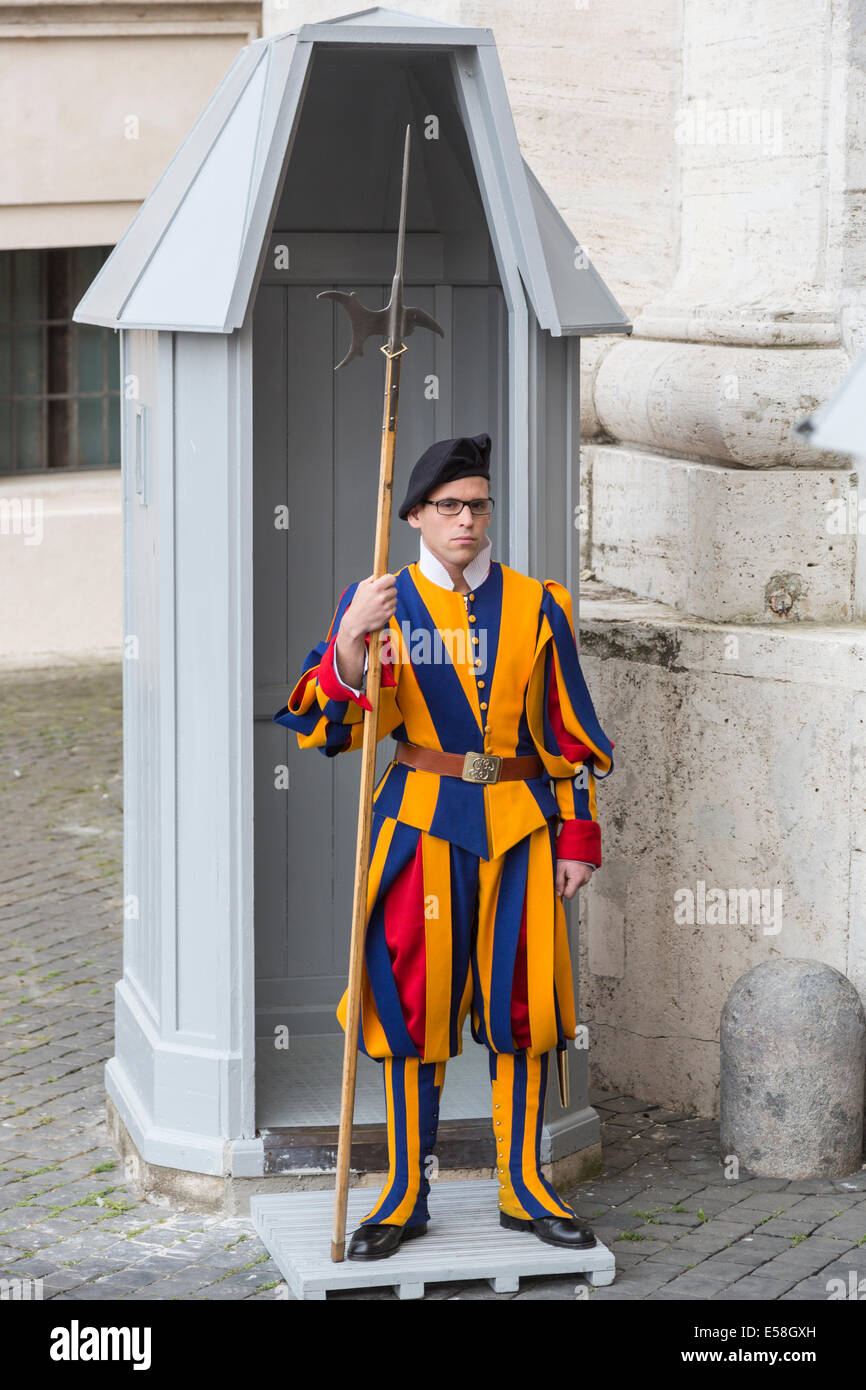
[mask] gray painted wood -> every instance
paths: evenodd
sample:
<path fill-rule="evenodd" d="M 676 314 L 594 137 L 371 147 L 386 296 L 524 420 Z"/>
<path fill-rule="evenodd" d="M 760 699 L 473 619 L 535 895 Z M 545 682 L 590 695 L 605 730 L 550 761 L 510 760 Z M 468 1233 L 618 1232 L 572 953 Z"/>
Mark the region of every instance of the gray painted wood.
<path fill-rule="evenodd" d="M 150 927 L 160 916 L 165 879 L 160 830 L 165 803 L 165 786 L 159 761 L 147 757 L 148 749 L 158 746 L 164 714 L 157 699 L 164 652 L 160 640 L 160 595 L 156 585 L 137 582 L 141 574 L 158 573 L 161 562 L 171 566 L 171 533 L 165 534 L 165 486 L 170 483 L 158 466 L 158 439 L 164 418 L 160 407 L 156 332 L 124 335 L 121 376 L 134 393 L 123 400 L 123 428 L 140 446 L 138 464 L 144 492 L 137 491 L 135 470 L 132 466 L 121 473 L 124 551 L 123 624 L 126 652 L 122 667 L 124 723 L 123 727 L 124 805 L 128 807 L 124 845 L 125 893 L 131 897 L 124 925 L 124 961 L 137 981 L 142 1006 L 158 1024 L 163 1012 L 157 935 Z M 135 420 L 141 414 L 145 427 L 140 434 Z"/>
<path fill-rule="evenodd" d="M 138 403 L 153 404 L 148 504 L 136 492 L 132 454 L 134 410 L 124 409 L 122 433 L 125 559 L 125 641 L 135 652 L 124 663 L 125 900 L 139 902 L 139 917 L 125 926 L 124 976 L 116 987 L 116 1050 L 106 1069 L 106 1087 L 142 1156 L 150 1162 L 222 1175 L 231 1161 L 229 1143 L 254 1137 L 252 796 L 249 780 L 237 771 L 252 765 L 251 526 L 247 524 L 251 451 L 238 445 L 248 426 L 250 388 L 242 366 L 249 353 L 249 335 L 157 335 L 135 331 L 124 342 L 125 381 Z"/>
<path fill-rule="evenodd" d="M 126 312 L 127 301 L 133 289 L 146 274 L 155 250 L 193 187 L 201 169 L 218 142 L 226 140 L 230 132 L 233 109 L 257 68 L 266 58 L 262 40 L 242 48 L 208 103 L 190 130 L 78 305 L 73 315 L 76 321 L 103 324 L 107 326 L 180 328 L 194 326 L 172 321 L 160 324 L 135 322 Z"/>
<path fill-rule="evenodd" d="M 857 357 L 846 377 L 827 402 L 798 422 L 796 429 L 806 436 L 810 445 L 821 449 L 840 452 L 857 456 L 866 454 L 866 427 L 864 423 L 863 401 L 866 394 L 866 350 Z"/>
<path fill-rule="evenodd" d="M 382 1261 L 330 1261 L 334 1192 L 315 1192 L 254 1195 L 250 1200 L 250 1218 L 296 1299 L 322 1301 L 328 1291 L 393 1287 L 401 1299 L 423 1298 L 426 1286 L 446 1281 L 488 1280 L 496 1292 L 514 1292 L 522 1277 L 582 1274 L 593 1287 L 613 1283 L 616 1270 L 614 1253 L 599 1241 L 590 1250 L 572 1251 L 542 1243 L 533 1233 L 508 1231 L 499 1225 L 498 1185 L 495 1180 L 447 1181 L 433 1182 L 428 1202 L 431 1218 L 426 1235 L 402 1243 L 395 1253 Z M 347 1238 L 370 1208 L 376 1196 L 376 1188 L 351 1189 L 347 1205 Z"/>
<path fill-rule="evenodd" d="M 524 159 L 523 167 L 553 300 L 553 310 L 550 332 L 557 337 L 557 323 L 561 334 L 586 336 L 632 331 L 625 313 L 611 295 L 578 239 L 565 221 Z"/>
<path fill-rule="evenodd" d="M 580 405 L 579 339 L 550 336 L 535 321 L 531 338 L 529 394 L 532 403 L 529 462 L 530 499 L 529 542 L 531 559 L 530 572 L 539 578 L 559 580 L 572 594 L 575 629 L 579 641 L 580 532 L 575 523 L 579 497 Z M 545 1162 L 600 1142 L 600 1122 L 589 1102 L 588 1050 L 571 1045 L 568 1049 L 570 1104 L 565 1110 L 560 1106 L 556 1082 L 550 1082 L 543 1139 Z M 579 1021 L 579 978 L 578 898 L 564 903 L 569 932 L 576 1012 Z"/>

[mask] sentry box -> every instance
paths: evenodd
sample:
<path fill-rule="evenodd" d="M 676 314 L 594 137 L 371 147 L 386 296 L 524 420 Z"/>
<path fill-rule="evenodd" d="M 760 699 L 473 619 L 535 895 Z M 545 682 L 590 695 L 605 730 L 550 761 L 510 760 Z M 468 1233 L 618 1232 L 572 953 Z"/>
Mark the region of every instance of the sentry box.
<path fill-rule="evenodd" d="M 253 42 L 241 52 L 74 312 L 75 321 L 116 327 L 121 355 L 124 579 L 124 954 L 116 995 L 116 1050 L 105 1069 L 112 1132 L 141 1187 L 218 1209 L 238 1209 L 238 1191 L 333 1183 L 343 1039 L 334 1011 L 347 975 L 360 757 L 316 757 L 273 721 L 348 582 L 371 572 L 384 359 L 374 346 L 335 375 L 349 344 L 346 315 L 321 289 L 356 290 L 366 305 L 386 304 L 393 272 L 404 132 L 413 127 L 404 278 L 407 301 L 431 312 L 446 334 L 413 334 L 402 372 L 395 494 L 401 497 L 413 462 L 433 439 L 486 431 L 493 437 L 494 555 L 505 563 L 578 592 L 579 348 L 581 335 L 630 332 L 631 325 L 521 156 L 492 32 L 376 8 Z M 466 1036 L 463 1055 L 448 1064 L 438 1151 L 440 1171 L 495 1168 L 486 1051 Z M 542 1150 L 555 1178 L 579 1174 L 598 1153 L 599 1119 L 588 1103 L 586 1052 L 570 1048 L 571 1106 L 565 1113 L 551 1092 Z M 371 1175 L 387 1169 L 380 1067 L 360 1056 L 353 1167 Z M 394 519 L 391 571 L 417 558 L 417 534 Z"/>

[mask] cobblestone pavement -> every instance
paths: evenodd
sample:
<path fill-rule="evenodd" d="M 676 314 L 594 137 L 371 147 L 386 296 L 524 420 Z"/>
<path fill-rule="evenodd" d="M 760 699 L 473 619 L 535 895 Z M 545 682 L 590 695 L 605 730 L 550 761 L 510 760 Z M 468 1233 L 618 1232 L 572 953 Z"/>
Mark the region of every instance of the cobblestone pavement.
<path fill-rule="evenodd" d="M 42 1298 L 61 1301 L 113 1299 L 271 1299 L 287 1296 L 281 1276 L 249 1220 L 186 1214 L 140 1200 L 129 1185 L 105 1125 L 103 1066 L 112 1053 L 113 986 L 121 971 L 121 676 L 119 664 L 0 672 L 3 729 L 0 757 L 0 1279 L 42 1279 Z M 494 1294 L 485 1282 L 429 1286 L 427 1299 L 826 1300 L 834 1287 L 849 1290 L 866 1277 L 866 1168 L 841 1181 L 725 1180 L 718 1162 L 718 1123 L 664 1110 L 630 1097 L 593 1092 L 590 1098 L 602 1116 L 604 1173 L 565 1193 L 617 1257 L 616 1282 L 595 1290 L 573 1276 L 523 1280 L 519 1294 Z M 328 1297 L 395 1298 L 393 1290 Z"/>

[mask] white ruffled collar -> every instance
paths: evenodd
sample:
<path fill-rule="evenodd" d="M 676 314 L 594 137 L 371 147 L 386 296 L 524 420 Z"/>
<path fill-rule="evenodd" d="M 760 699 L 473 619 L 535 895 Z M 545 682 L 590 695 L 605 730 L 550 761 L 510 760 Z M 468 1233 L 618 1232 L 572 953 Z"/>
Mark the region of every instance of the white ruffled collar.
<path fill-rule="evenodd" d="M 420 538 L 418 563 L 421 571 L 431 582 L 449 590 L 455 590 L 454 583 L 446 568 L 438 558 Z M 463 569 L 464 577 L 472 590 L 478 588 L 488 576 L 490 570 L 492 545 L 488 536 L 476 557 Z"/>

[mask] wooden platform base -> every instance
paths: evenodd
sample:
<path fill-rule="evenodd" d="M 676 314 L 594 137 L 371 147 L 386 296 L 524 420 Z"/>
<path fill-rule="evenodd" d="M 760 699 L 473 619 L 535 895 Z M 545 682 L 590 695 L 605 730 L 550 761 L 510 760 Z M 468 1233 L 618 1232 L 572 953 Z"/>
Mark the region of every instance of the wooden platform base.
<path fill-rule="evenodd" d="M 612 1283 L 615 1273 L 615 1255 L 600 1241 L 590 1250 L 572 1251 L 542 1243 L 532 1232 L 510 1232 L 499 1226 L 498 1185 L 495 1180 L 434 1182 L 428 1202 L 431 1218 L 426 1236 L 404 1243 L 387 1260 L 331 1262 L 330 1253 L 334 1201 L 332 1191 L 255 1195 L 250 1200 L 250 1214 L 255 1227 L 296 1298 L 325 1300 L 327 1291 L 393 1287 L 401 1299 L 422 1298 L 427 1284 L 445 1281 L 488 1280 L 495 1292 L 518 1292 L 520 1277 L 583 1273 L 592 1286 Z M 376 1195 L 367 1188 L 349 1191 L 347 1239 L 369 1209 Z"/>

